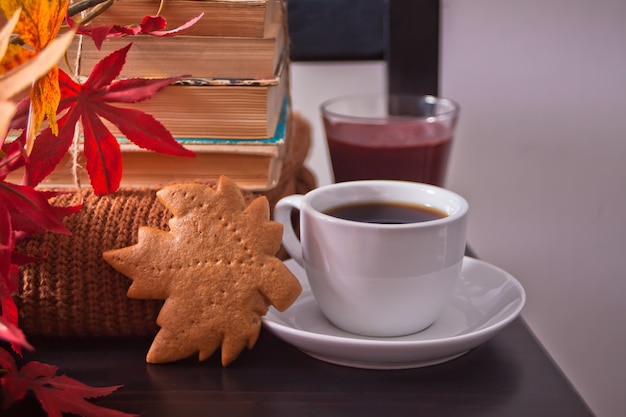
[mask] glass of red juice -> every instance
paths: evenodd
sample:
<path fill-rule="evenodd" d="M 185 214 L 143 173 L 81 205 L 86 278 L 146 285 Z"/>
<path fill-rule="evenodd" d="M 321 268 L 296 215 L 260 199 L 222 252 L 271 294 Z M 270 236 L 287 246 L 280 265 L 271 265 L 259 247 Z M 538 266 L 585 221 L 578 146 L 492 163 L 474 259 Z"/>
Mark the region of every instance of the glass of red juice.
<path fill-rule="evenodd" d="M 321 110 L 335 182 L 370 179 L 404 180 L 427 183 L 443 187 L 455 129 L 459 113 L 459 105 L 450 99 L 433 96 L 370 94 L 346 96 L 331 99 L 322 103 Z"/>

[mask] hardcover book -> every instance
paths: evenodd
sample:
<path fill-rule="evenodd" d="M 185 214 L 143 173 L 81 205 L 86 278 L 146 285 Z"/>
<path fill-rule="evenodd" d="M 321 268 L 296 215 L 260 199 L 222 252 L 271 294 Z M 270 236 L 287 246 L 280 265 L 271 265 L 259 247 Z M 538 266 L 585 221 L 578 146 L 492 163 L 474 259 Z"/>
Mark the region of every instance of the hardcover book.
<path fill-rule="evenodd" d="M 101 49 L 97 49 L 93 41 L 86 39 L 82 42 L 80 52 L 80 74 L 84 76 L 88 75 L 97 62 L 107 55 L 133 42 L 120 77 L 125 78 L 141 77 L 145 78 L 178 76 L 183 75 L 196 78 L 225 78 L 248 79 L 268 78 L 274 75 L 278 69 L 286 47 L 285 21 L 282 17 L 282 8 L 274 7 L 263 36 L 259 37 L 241 36 L 200 36 L 192 33 L 192 29 L 207 17 L 207 13 L 192 27 L 175 36 L 161 37 L 146 35 L 106 39 L 103 43 Z M 68 56 L 73 57 L 77 55 L 79 41 L 78 36 L 68 51 Z M 115 9 L 119 6 L 125 7 L 127 1 L 117 1 L 109 10 Z M 194 1 L 200 5 L 214 3 L 211 1 Z M 182 12 L 178 11 L 172 16 L 180 16 Z M 212 16 L 216 19 L 220 16 Z"/>
<path fill-rule="evenodd" d="M 274 135 L 283 103 L 288 97 L 287 75 L 283 66 L 276 75 L 263 79 L 185 79 L 173 85 L 168 86 L 148 100 L 124 105 L 128 107 L 138 109 L 152 115 L 158 120 L 177 138 L 200 138 L 213 137 L 244 140 L 269 138 Z M 122 135 L 114 126 L 106 124 L 115 135 Z"/>
<path fill-rule="evenodd" d="M 266 36 L 269 28 L 269 24 L 282 10 L 281 0 L 213 0 L 209 1 L 189 0 L 166 0 L 163 5 L 160 15 L 167 19 L 168 28 L 178 27 L 201 13 L 205 13 L 201 20 L 185 32 L 189 35 L 198 36 L 249 37 L 260 38 Z M 138 23 L 145 15 L 155 15 L 161 4 L 161 0 L 124 0 L 115 2 L 115 4 L 93 20 L 93 26 L 108 25 L 129 25 Z"/>
<path fill-rule="evenodd" d="M 165 155 L 144 150 L 122 137 L 118 139 L 122 153 L 123 172 L 121 186 L 134 187 L 154 187 L 176 182 L 184 182 L 197 180 L 206 181 L 217 180 L 221 174 L 231 178 L 242 188 L 255 191 L 264 191 L 272 188 L 278 183 L 284 158 L 288 149 L 292 131 L 289 103 L 285 101 L 273 136 L 265 139 L 245 139 L 241 140 L 220 138 L 177 138 L 185 147 L 195 152 L 195 157 L 191 158 Z M 72 154 L 68 153 L 57 167 L 40 186 L 44 188 L 72 188 L 76 182 L 72 170 L 73 162 Z M 79 179 L 81 184 L 88 184 L 89 180 L 85 169 L 79 168 Z M 20 183 L 22 173 L 16 170 L 6 180 Z M 84 167 L 84 158 L 81 152 L 78 156 L 78 167 Z"/>

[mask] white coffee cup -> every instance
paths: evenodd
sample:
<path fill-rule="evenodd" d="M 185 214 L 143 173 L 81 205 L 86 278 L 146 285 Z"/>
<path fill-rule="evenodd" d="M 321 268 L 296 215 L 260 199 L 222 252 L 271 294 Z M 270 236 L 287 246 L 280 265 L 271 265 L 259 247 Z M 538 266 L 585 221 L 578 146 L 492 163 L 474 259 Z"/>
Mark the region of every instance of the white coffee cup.
<path fill-rule="evenodd" d="M 434 323 L 449 300 L 460 273 L 465 250 L 468 207 L 467 201 L 456 193 L 431 185 L 404 181 L 366 180 L 332 184 L 315 189 L 304 195 L 290 195 L 278 201 L 274 210 L 274 218 L 284 225 L 283 244 L 288 253 L 305 269 L 313 294 L 322 312 L 337 327 L 356 334 L 376 337 L 399 336 L 419 332 Z M 429 221 L 399 224 L 370 223 L 338 218 L 325 213 L 332 209 L 342 206 L 364 203 L 376 203 L 424 206 L 441 212 L 446 216 Z M 300 211 L 300 239 L 292 225 L 292 213 L 295 209 Z"/>

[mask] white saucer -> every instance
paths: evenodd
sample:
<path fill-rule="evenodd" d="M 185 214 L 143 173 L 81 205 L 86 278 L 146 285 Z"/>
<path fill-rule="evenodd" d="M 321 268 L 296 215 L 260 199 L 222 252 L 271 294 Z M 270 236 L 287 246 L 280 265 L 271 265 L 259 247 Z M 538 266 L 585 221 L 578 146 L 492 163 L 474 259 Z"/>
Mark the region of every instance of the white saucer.
<path fill-rule="evenodd" d="M 468 257 L 463 261 L 462 276 L 456 287 L 451 301 L 437 321 L 424 331 L 401 337 L 380 338 L 361 336 L 344 331 L 331 324 L 320 311 L 312 294 L 304 271 L 293 259 L 284 262 L 301 282 L 303 289 L 302 293 L 292 306 L 281 314 L 272 307 L 263 319 L 266 328 L 280 338 L 298 348 L 305 353 L 323 361 L 351 367 L 375 369 L 400 369 L 421 367 L 441 363 L 455 358 L 486 341 L 516 318 L 525 304 L 525 292 L 520 283 L 507 272 L 483 261 Z"/>

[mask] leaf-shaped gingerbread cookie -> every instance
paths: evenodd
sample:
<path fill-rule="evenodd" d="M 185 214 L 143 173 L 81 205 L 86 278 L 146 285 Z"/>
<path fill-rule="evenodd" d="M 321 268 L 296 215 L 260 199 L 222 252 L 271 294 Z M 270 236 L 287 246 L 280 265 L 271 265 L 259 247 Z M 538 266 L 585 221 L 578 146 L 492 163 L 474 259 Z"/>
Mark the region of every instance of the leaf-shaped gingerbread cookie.
<path fill-rule="evenodd" d="M 147 227 L 139 227 L 137 245 L 103 252 L 104 259 L 117 270 L 133 280 L 128 292 L 129 298 L 166 299 L 156 321 L 160 328 L 145 358 L 150 363 L 161 363 L 175 361 L 199 352 L 199 360 L 205 360 L 221 346 L 223 366 L 230 364 L 245 347 L 253 348 L 261 328 L 261 319 L 271 304 L 281 311 L 289 307 L 302 291 L 299 282 L 275 255 L 280 248 L 283 225 L 269 220 L 269 205 L 266 197 L 258 197 L 246 207 L 242 193 L 234 181 L 221 176 L 216 189 L 200 184 L 181 184 L 166 187 L 157 192 L 157 197 L 173 214 L 168 231 Z"/>

